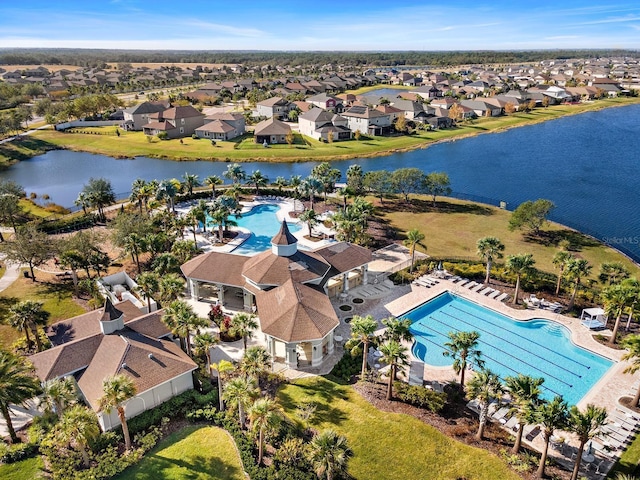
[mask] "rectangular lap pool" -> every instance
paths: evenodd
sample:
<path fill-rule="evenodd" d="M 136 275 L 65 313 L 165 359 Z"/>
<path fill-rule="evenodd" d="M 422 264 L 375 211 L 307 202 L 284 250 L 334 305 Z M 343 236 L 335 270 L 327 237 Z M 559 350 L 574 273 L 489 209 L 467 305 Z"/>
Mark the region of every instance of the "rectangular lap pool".
<path fill-rule="evenodd" d="M 503 377 L 521 374 L 544 378 L 543 396 L 548 399 L 559 393 L 570 404 L 576 404 L 607 371 L 614 362 L 577 346 L 571 342 L 569 329 L 555 322 L 542 319 L 518 321 L 472 302 L 449 293 L 445 293 L 401 316 L 412 320 L 411 330 L 415 340 L 412 351 L 415 357 L 432 366 L 447 366 L 453 363 L 451 358 L 443 355 L 450 331 L 476 331 L 480 332 L 479 347 L 486 367 Z"/>

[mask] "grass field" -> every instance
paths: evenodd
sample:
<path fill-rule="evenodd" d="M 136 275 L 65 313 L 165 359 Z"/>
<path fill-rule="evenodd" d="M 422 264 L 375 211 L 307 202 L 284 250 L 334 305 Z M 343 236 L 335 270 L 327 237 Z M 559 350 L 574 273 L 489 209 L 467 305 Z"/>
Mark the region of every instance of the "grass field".
<path fill-rule="evenodd" d="M 509 231 L 508 223 L 511 212 L 495 207 L 468 202 L 460 200 L 439 198 L 436 208 L 431 207 L 431 199 L 424 196 L 420 196 L 412 199 L 412 204 L 408 206 L 403 202 L 386 202 L 378 211 L 391 225 L 403 232 L 416 228 L 426 235 L 424 243 L 427 247 L 426 253 L 433 256 L 470 257 L 477 258 L 476 240 L 489 235 L 498 237 L 505 245 L 504 255 L 523 253 L 532 253 L 536 262 L 536 268 L 557 274 L 551 261 L 558 248 L 558 242 L 567 238 L 575 247 L 575 254 L 588 260 L 593 267 L 591 278 L 596 278 L 599 273 L 600 263 L 620 260 L 632 274 L 640 278 L 640 268 L 619 252 L 575 231 L 554 223 L 546 225 L 540 239 L 529 238 L 520 231 Z M 379 206 L 379 199 L 374 201 Z M 418 250 L 425 251 L 420 246 Z"/>
<path fill-rule="evenodd" d="M 36 480 L 45 478 L 43 472 L 44 464 L 40 456 L 31 458 L 10 464 L 0 464 L 0 478 L 3 480 Z"/>
<path fill-rule="evenodd" d="M 128 469 L 116 478 L 120 480 L 180 480 L 184 479 L 197 480 L 245 480 L 240 460 L 233 441 L 225 431 L 219 428 L 190 426 L 169 436 L 150 452 L 136 465 Z"/>
<path fill-rule="evenodd" d="M 317 409 L 311 423 L 315 429 L 333 428 L 346 437 L 354 455 L 349 464 L 349 473 L 356 479 L 400 480 L 426 478 L 433 480 L 451 480 L 460 479 L 475 480 L 516 479 L 521 478 L 514 473 L 497 457 L 486 451 L 465 445 L 444 435 L 434 428 L 410 416 L 379 411 L 348 386 L 341 386 L 319 376 L 287 385 L 279 391 L 278 397 L 288 415 L 293 415 L 297 405 L 311 401 L 317 403 Z"/>
<path fill-rule="evenodd" d="M 206 139 L 195 140 L 189 137 L 183 139 L 182 143 L 177 139 L 161 141 L 156 138 L 150 140 L 141 132 L 123 132 L 120 136 L 95 134 L 100 131 L 92 129 L 93 133 L 62 133 L 49 130 L 41 130 L 18 143 L 14 142 L 0 146 L 0 167 L 42 153 L 48 149 L 59 148 L 102 154 L 115 157 L 143 156 L 176 160 L 282 161 L 334 160 L 381 155 L 418 148 L 423 148 L 435 142 L 492 132 L 523 125 L 530 124 L 588 111 L 640 102 L 640 98 L 616 98 L 578 104 L 535 109 L 531 112 L 491 118 L 481 118 L 470 123 L 463 123 L 457 128 L 433 131 L 420 131 L 415 134 L 392 137 L 379 137 L 330 143 L 317 142 L 306 138 L 293 145 L 274 145 L 267 149 L 245 137 L 237 141 L 217 141 L 215 147 Z M 114 127 L 105 127 L 104 132 L 112 133 Z"/>

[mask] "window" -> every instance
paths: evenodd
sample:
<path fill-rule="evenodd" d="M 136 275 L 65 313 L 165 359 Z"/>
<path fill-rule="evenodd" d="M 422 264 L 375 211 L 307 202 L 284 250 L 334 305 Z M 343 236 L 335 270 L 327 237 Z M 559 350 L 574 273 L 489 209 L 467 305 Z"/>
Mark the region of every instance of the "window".
<path fill-rule="evenodd" d="M 182 127 L 180 127 L 180 134 L 183 134 L 184 132 L 184 128 Z"/>
<path fill-rule="evenodd" d="M 183 117 L 181 120 L 181 125 L 184 125 L 185 124 L 185 120 Z"/>

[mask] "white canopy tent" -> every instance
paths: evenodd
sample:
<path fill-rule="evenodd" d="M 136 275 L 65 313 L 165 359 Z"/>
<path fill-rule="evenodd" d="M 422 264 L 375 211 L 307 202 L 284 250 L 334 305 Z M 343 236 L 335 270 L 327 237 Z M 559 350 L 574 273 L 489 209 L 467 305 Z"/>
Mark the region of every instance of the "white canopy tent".
<path fill-rule="evenodd" d="M 591 308 L 583 309 L 580 319 L 581 319 L 581 324 L 590 329 L 601 329 L 606 327 L 607 317 L 605 311 L 601 308 Z"/>

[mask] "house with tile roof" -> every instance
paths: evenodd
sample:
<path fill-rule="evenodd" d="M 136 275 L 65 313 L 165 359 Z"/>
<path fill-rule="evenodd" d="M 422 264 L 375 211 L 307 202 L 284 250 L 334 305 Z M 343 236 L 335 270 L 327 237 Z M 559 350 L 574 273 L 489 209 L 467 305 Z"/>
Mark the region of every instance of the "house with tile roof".
<path fill-rule="evenodd" d="M 368 263 L 372 260 L 372 253 L 366 248 L 345 242 L 336 242 L 312 251 L 303 251 L 298 249 L 296 237 L 290 233 L 287 224 L 283 221 L 280 231 L 271 239 L 271 249 L 251 257 L 229 253 L 212 252 L 195 257 L 180 267 L 187 280 L 190 293 L 193 300 L 204 300 L 210 291 L 216 291 L 215 299 L 224 306 L 229 299 L 242 298 L 244 310 L 257 312 L 261 331 L 265 338 L 268 350 L 276 361 L 282 361 L 292 368 L 302 365 L 319 366 L 334 349 L 334 331 L 340 323 L 330 299 L 367 282 Z"/>
<path fill-rule="evenodd" d="M 143 126 L 142 128 L 145 135 L 156 135 L 161 132 L 166 132 L 169 138 L 180 138 L 192 135 L 196 129 L 204 124 L 205 115 L 190 105 L 184 106 L 173 107 L 160 112 L 149 115 L 149 123 Z"/>
<path fill-rule="evenodd" d="M 126 417 L 130 418 L 156 406 L 185 391 L 193 389 L 192 372 L 198 368 L 195 362 L 170 339 L 171 333 L 162 321 L 163 309 L 145 315 L 130 301 L 122 301 L 116 308 L 108 298 L 104 307 L 73 318 L 56 323 L 48 327 L 45 331 L 54 347 L 32 355 L 28 358 L 35 367 L 36 374 L 42 382 L 69 376 L 75 377 L 81 397 L 97 414 L 101 429 L 107 430 L 117 427 L 120 423 L 115 409 L 109 414 L 99 409 L 99 399 L 103 393 L 103 380 L 110 375 L 123 374 L 131 378 L 136 386 L 137 394 L 125 403 Z"/>

